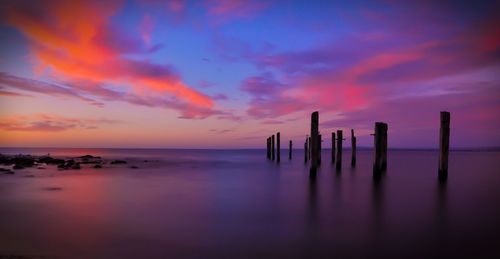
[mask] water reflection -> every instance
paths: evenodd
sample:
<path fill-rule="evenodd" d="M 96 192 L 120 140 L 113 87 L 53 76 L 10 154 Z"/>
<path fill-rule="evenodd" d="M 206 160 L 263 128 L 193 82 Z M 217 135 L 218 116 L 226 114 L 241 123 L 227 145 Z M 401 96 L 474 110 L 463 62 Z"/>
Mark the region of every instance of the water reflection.
<path fill-rule="evenodd" d="M 436 194 L 437 192 L 436 201 L 436 228 L 437 228 L 439 232 L 445 232 L 447 219 L 447 182 L 445 181 L 438 181 L 437 185 Z"/>
<path fill-rule="evenodd" d="M 375 232 L 376 233 L 378 233 L 382 231 L 383 227 L 383 223 L 384 216 L 383 212 L 384 208 L 384 190 L 385 184 L 384 180 L 384 176 L 383 174 L 379 176 L 381 177 L 375 178 L 373 179 L 372 188 L 372 194 L 373 214 L 374 224 L 373 224 Z"/>
<path fill-rule="evenodd" d="M 308 221 L 310 226 L 314 228 L 318 224 L 316 224 L 318 220 L 318 205 L 317 198 L 318 200 L 317 189 L 317 181 L 315 180 L 310 180 L 309 183 L 308 188 L 309 186 L 308 193 L 308 204 L 309 208 L 308 212 Z"/>
<path fill-rule="evenodd" d="M 345 167 L 339 175 L 324 159 L 315 181 L 308 180 L 309 164 L 303 164 L 302 153 L 289 163 L 284 161 L 279 165 L 272 161 L 266 162 L 260 151 L 198 151 L 184 152 L 163 151 L 163 157 L 157 168 L 141 167 L 138 171 L 120 168 L 97 171 L 89 168 L 74 172 L 42 170 L 31 172 L 37 177 L 23 178 L 20 172 L 13 176 L 2 176 L 0 183 L 0 245 L 6 251 L 23 251 L 27 253 L 65 255 L 74 259 L 83 250 L 88 251 L 85 258 L 145 258 L 149 257 L 236 258 L 246 257 L 260 258 L 409 257 L 424 258 L 439 255 L 460 255 L 465 248 L 477 253 L 497 240 L 499 207 L 495 200 L 498 196 L 500 159 L 495 155 L 487 168 L 470 177 L 475 167 L 467 168 L 471 159 L 483 160 L 483 154 L 458 160 L 452 177 L 448 182 L 437 182 L 435 165 L 429 157 L 436 157 L 432 152 L 398 152 L 391 162 L 390 171 L 376 180 L 372 175 L 372 152 L 360 151 L 356 168 Z M 45 191 L 46 187 L 60 187 L 62 191 Z M 41 177 L 41 173 L 55 177 Z M 445 251 L 437 255 L 434 251 Z M 124 156 L 133 156 L 125 152 Z"/>

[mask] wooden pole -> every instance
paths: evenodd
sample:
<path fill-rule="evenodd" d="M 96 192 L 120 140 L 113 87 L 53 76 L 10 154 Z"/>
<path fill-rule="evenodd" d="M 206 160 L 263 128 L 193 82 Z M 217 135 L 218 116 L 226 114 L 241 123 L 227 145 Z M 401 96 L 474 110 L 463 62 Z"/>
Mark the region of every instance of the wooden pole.
<path fill-rule="evenodd" d="M 311 137 L 309 137 L 309 148 L 307 150 L 310 152 L 306 155 L 308 156 L 307 159 L 310 160 L 311 160 Z"/>
<path fill-rule="evenodd" d="M 383 135 L 384 123 L 380 122 L 376 122 L 375 124 L 374 143 L 374 149 L 375 153 L 373 169 L 373 177 L 377 179 L 380 177 L 382 170 L 382 152 L 383 148 L 382 145 L 383 139 Z"/>
<path fill-rule="evenodd" d="M 342 149 L 343 135 L 343 131 L 341 130 L 337 130 L 337 153 L 336 170 L 339 171 L 341 170 L 342 166 Z"/>
<path fill-rule="evenodd" d="M 273 162 L 275 159 L 275 135 L 272 135 L 272 139 L 271 143 L 272 141 L 271 147 L 272 151 L 271 154 Z"/>
<path fill-rule="evenodd" d="M 269 137 L 269 158 L 271 161 L 272 157 L 272 137 Z"/>
<path fill-rule="evenodd" d="M 335 151 L 335 132 L 332 132 L 332 149 L 331 160 L 333 165 L 335 162 L 335 154 L 336 156 Z"/>
<path fill-rule="evenodd" d="M 270 153 L 269 148 L 270 150 L 269 140 L 269 136 L 266 140 L 266 156 L 268 160 L 270 157 Z"/>
<path fill-rule="evenodd" d="M 354 131 L 355 130 L 351 129 L 351 146 L 352 144 L 351 153 L 351 167 L 355 167 L 356 165 L 356 137 L 354 135 Z"/>
<path fill-rule="evenodd" d="M 388 124 L 384 123 L 383 122 L 382 137 L 382 156 L 381 169 L 382 171 L 386 171 L 387 165 L 387 156 L 388 140 L 388 136 L 387 132 L 388 130 Z"/>
<path fill-rule="evenodd" d="M 289 160 L 293 159 L 292 158 L 292 140 L 290 140 L 289 143 Z"/>
<path fill-rule="evenodd" d="M 310 140 L 311 148 L 311 158 L 310 177 L 311 179 L 315 179 L 317 171 L 318 162 L 319 156 L 318 158 L 319 144 L 318 142 L 319 138 L 319 113 L 316 111 L 311 114 L 311 135 Z"/>
<path fill-rule="evenodd" d="M 321 164 L 321 159 L 322 143 L 322 136 L 320 133 L 318 136 L 318 166 L 322 165 Z"/>
<path fill-rule="evenodd" d="M 440 111 L 440 127 L 439 150 L 439 163 L 438 176 L 439 180 L 443 181 L 447 180 L 448 174 L 448 167 L 449 147 L 450 125 L 450 113 L 446 111 Z"/>
<path fill-rule="evenodd" d="M 308 159 L 308 136 L 306 136 L 306 140 L 304 144 L 304 155 L 305 163 L 307 163 Z"/>
<path fill-rule="evenodd" d="M 277 163 L 280 163 L 280 132 L 277 132 Z"/>

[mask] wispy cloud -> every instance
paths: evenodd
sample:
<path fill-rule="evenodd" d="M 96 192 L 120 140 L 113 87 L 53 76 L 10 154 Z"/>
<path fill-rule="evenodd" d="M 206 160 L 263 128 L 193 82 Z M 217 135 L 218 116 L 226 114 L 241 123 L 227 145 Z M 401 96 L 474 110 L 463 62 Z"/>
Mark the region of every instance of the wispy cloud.
<path fill-rule="evenodd" d="M 277 81 L 271 73 L 265 73 L 260 75 L 247 78 L 242 83 L 240 87 L 241 90 L 248 93 L 252 96 L 249 109 L 247 111 L 249 115 L 259 118 L 266 118 L 284 115 L 297 111 L 307 106 L 307 103 L 286 91 L 288 86 L 278 81 Z"/>
<path fill-rule="evenodd" d="M 81 93 L 76 88 L 66 87 L 58 84 L 20 77 L 8 74 L 9 73 L 0 72 L 0 86 L 10 90 L 11 96 L 21 96 L 26 95 L 17 91 L 30 92 L 54 96 L 67 97 L 71 97 L 79 99 L 93 105 L 101 106 L 104 104 L 91 98 L 85 96 Z"/>
<path fill-rule="evenodd" d="M 21 131 L 44 132 L 56 132 L 74 129 L 97 129 L 100 125 L 109 124 L 118 124 L 125 123 L 124 121 L 102 118 L 86 119 L 72 118 L 53 115 L 41 114 L 35 114 L 37 115 L 25 116 L 12 116 L 1 118 L 0 129 L 7 131 Z"/>
<path fill-rule="evenodd" d="M 180 102 L 176 99 L 169 96 L 158 96 L 144 95 L 116 90 L 99 84 L 82 80 L 70 82 L 52 83 L 20 77 L 0 72 L 0 85 L 14 95 L 10 96 L 24 95 L 24 92 L 29 92 L 46 95 L 73 98 L 84 101 L 92 105 L 103 107 L 106 102 L 120 101 L 136 105 L 151 107 L 160 107 L 182 111 L 179 118 L 188 119 L 202 119 L 211 116 L 217 116 L 218 119 L 233 120 L 239 120 L 239 116 L 234 116 L 232 112 L 195 106 L 190 105 L 184 102 Z M 215 98 L 223 98 L 221 95 Z"/>

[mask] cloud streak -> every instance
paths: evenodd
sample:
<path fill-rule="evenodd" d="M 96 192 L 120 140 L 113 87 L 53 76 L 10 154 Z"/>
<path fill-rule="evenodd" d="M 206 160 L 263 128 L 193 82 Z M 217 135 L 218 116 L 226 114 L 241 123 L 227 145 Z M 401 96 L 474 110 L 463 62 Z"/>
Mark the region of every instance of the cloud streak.
<path fill-rule="evenodd" d="M 126 58 L 127 54 L 145 54 L 151 51 L 142 40 L 127 35 L 111 23 L 110 19 L 121 6 L 121 2 L 111 1 L 51 1 L 47 3 L 40 1 L 35 4 L 22 2 L 10 2 L 5 9 L 4 18 L 6 23 L 22 32 L 30 42 L 30 52 L 37 65 L 36 70 L 40 72 L 48 72 L 61 80 L 73 81 L 78 80 L 90 81 L 95 84 L 109 84 L 125 86 L 124 90 L 130 87 L 143 95 L 153 96 L 144 99 L 159 99 L 155 96 L 163 96 L 177 103 L 170 108 L 176 107 L 183 113 L 192 114 L 197 110 L 209 110 L 213 108 L 213 100 L 208 96 L 184 84 L 171 65 L 156 64 L 146 60 Z M 152 22 L 148 21 L 144 27 L 145 32 L 152 29 Z"/>
<path fill-rule="evenodd" d="M 91 119 L 82 119 L 65 117 L 43 114 L 38 114 L 30 116 L 12 116 L 1 118 L 0 129 L 7 131 L 39 132 L 58 132 L 76 129 L 97 129 L 99 125 L 110 124 L 119 124 L 126 123 L 123 121 L 103 118 Z"/>

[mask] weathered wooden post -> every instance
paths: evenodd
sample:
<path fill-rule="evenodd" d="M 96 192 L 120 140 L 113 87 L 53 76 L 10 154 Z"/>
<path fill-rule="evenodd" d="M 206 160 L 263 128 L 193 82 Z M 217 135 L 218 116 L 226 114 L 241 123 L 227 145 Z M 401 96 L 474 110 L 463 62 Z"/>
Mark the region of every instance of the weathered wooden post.
<path fill-rule="evenodd" d="M 337 130 L 337 153 L 336 170 L 339 171 L 341 170 L 342 166 L 342 149 L 343 135 L 343 131 L 341 130 Z"/>
<path fill-rule="evenodd" d="M 311 114 L 311 135 L 310 140 L 311 148 L 310 146 L 311 152 L 311 157 L 310 178 L 315 180 L 316 176 L 318 163 L 318 155 L 319 147 L 318 143 L 319 137 L 319 130 L 318 132 L 319 124 L 319 113 L 316 111 Z"/>
<path fill-rule="evenodd" d="M 269 158 L 271 161 L 272 157 L 272 138 L 270 135 L 269 140 Z"/>
<path fill-rule="evenodd" d="M 280 163 L 280 132 L 277 132 L 277 163 Z"/>
<path fill-rule="evenodd" d="M 308 159 L 308 153 L 309 155 L 308 148 L 309 147 L 308 140 L 308 136 L 306 136 L 306 140 L 304 144 L 304 151 L 305 163 L 307 163 Z"/>
<path fill-rule="evenodd" d="M 275 135 L 272 135 L 271 139 L 272 137 L 271 143 L 272 141 L 271 147 L 272 151 L 271 152 L 272 159 L 274 162 L 275 158 Z"/>
<path fill-rule="evenodd" d="M 309 147 L 308 150 L 310 152 L 306 155 L 308 155 L 307 159 L 311 160 L 311 137 L 309 137 Z"/>
<path fill-rule="evenodd" d="M 439 180 L 443 181 L 447 180 L 448 174 L 448 167 L 449 147 L 450 125 L 450 113 L 446 111 L 440 111 L 440 127 L 439 150 L 439 163 L 438 176 Z"/>
<path fill-rule="evenodd" d="M 332 151 L 331 160 L 333 165 L 335 162 L 335 154 L 336 156 L 335 149 L 335 132 L 332 132 Z"/>
<path fill-rule="evenodd" d="M 289 143 L 289 160 L 293 159 L 292 158 L 292 140 L 290 140 Z"/>
<path fill-rule="evenodd" d="M 321 160 L 322 144 L 322 136 L 320 133 L 318 136 L 318 166 L 322 165 L 321 164 Z"/>
<path fill-rule="evenodd" d="M 374 149 L 375 153 L 373 169 L 373 177 L 377 179 L 380 177 L 382 170 L 382 152 L 383 146 L 382 148 L 383 137 L 384 123 L 380 122 L 376 122 L 375 124 L 374 143 Z"/>
<path fill-rule="evenodd" d="M 269 136 L 266 140 L 266 154 L 268 160 L 270 157 L 270 151 Z"/>
<path fill-rule="evenodd" d="M 387 165 L 387 157 L 388 139 L 388 133 L 387 135 L 388 129 L 388 125 L 387 123 L 383 123 L 382 136 L 382 158 L 381 167 L 382 171 L 386 171 Z"/>
<path fill-rule="evenodd" d="M 352 147 L 351 152 L 351 167 L 355 167 L 356 163 L 356 137 L 354 135 L 354 131 L 355 130 L 351 129 L 351 143 Z"/>

